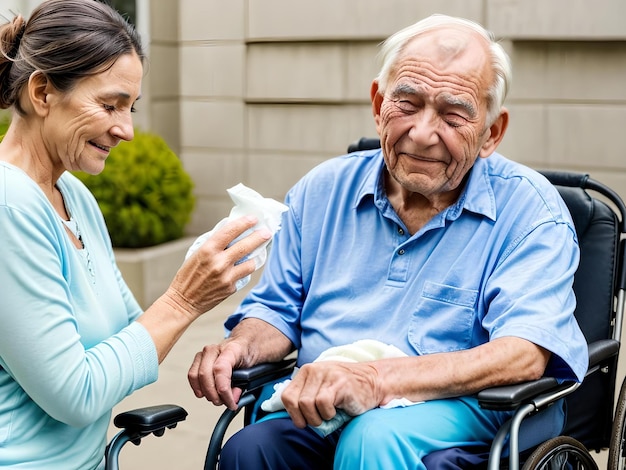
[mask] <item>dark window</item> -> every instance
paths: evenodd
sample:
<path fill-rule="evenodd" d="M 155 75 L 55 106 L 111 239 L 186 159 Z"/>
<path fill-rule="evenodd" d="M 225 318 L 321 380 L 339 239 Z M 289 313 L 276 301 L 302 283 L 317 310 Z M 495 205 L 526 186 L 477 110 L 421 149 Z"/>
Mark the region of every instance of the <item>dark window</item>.
<path fill-rule="evenodd" d="M 136 0 L 98 0 L 109 5 L 110 5 L 122 14 L 131 24 L 136 24 Z"/>

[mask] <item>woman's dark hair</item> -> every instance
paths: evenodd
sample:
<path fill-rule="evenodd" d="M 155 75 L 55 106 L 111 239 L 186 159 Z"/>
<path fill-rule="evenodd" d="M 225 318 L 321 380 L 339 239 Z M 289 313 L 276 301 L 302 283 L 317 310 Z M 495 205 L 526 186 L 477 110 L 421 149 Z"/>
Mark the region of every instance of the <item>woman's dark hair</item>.
<path fill-rule="evenodd" d="M 36 71 L 42 72 L 57 90 L 68 93 L 81 78 L 106 70 L 122 55 L 136 53 L 143 63 L 145 57 L 140 38 L 133 26 L 127 22 L 123 16 L 109 6 L 94 0 L 46 0 L 35 9 L 27 21 L 20 15 L 0 27 L 0 110 L 14 106 L 18 113 L 25 114 L 18 98 L 32 73 Z"/>

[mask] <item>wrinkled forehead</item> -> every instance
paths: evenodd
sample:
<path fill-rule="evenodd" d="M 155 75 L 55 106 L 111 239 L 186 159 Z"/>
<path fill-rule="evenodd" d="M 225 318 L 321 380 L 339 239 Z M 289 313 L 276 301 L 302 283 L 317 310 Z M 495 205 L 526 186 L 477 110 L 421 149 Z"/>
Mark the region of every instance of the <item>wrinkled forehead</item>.
<path fill-rule="evenodd" d="M 476 32 L 462 27 L 451 26 L 442 28 L 433 29 L 422 33 L 408 42 L 398 56 L 396 70 L 404 63 L 426 61 L 442 72 L 455 72 L 463 74 L 478 75 L 488 78 L 492 72 L 489 66 L 489 46 L 486 40 Z"/>

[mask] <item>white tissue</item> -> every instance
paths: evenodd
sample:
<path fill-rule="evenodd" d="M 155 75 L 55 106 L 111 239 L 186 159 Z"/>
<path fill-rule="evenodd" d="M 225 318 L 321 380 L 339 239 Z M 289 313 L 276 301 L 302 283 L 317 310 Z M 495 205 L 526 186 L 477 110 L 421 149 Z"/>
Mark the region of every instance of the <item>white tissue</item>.
<path fill-rule="evenodd" d="M 253 215 L 258 219 L 258 223 L 251 229 L 242 234 L 230 244 L 234 243 L 256 230 L 264 228 L 270 231 L 273 235 L 280 229 L 282 213 L 288 210 L 287 206 L 273 199 L 263 197 L 257 192 L 240 183 L 226 191 L 235 204 L 227 218 L 222 219 L 211 231 L 205 233 L 197 238 L 187 252 L 185 259 L 189 258 L 214 232 L 230 221 L 246 215 Z M 249 259 L 254 259 L 256 269 L 261 268 L 265 263 L 272 238 L 270 239 L 250 254 L 237 262 L 238 264 Z M 236 286 L 238 291 L 250 282 L 250 275 L 237 281 Z"/>
<path fill-rule="evenodd" d="M 394 345 L 386 344 L 376 340 L 364 339 L 348 344 L 329 348 L 322 352 L 313 362 L 328 361 L 336 361 L 356 363 L 388 358 L 395 358 L 406 357 L 405 353 Z M 261 404 L 261 409 L 267 412 L 275 412 L 285 408 L 281 398 L 282 393 L 300 369 L 295 368 L 290 378 L 275 384 L 273 394 Z M 319 434 L 324 437 L 338 429 L 352 418 L 343 410 L 337 408 L 337 414 L 331 420 L 325 421 L 319 426 L 312 428 Z M 385 409 L 400 407 L 412 406 L 424 402 L 413 402 L 404 397 L 395 399 L 380 407 Z"/>

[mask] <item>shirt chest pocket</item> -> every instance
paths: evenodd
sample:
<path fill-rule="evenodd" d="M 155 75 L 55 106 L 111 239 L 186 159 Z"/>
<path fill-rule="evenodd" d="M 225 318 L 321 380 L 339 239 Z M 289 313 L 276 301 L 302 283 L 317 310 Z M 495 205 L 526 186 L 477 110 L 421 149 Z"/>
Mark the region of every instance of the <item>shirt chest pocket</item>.
<path fill-rule="evenodd" d="M 409 341 L 421 355 L 440 352 L 448 352 L 467 349 L 472 346 L 473 332 L 475 327 L 476 307 L 478 296 L 477 290 L 459 288 L 454 286 L 439 284 L 427 281 L 424 285 L 422 293 L 411 319 L 408 335 Z"/>

